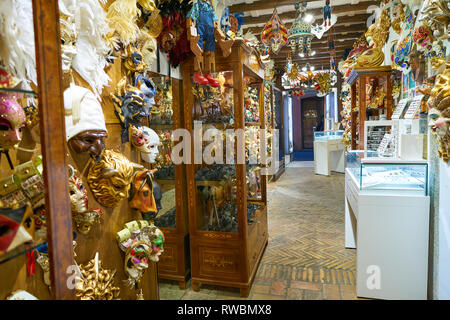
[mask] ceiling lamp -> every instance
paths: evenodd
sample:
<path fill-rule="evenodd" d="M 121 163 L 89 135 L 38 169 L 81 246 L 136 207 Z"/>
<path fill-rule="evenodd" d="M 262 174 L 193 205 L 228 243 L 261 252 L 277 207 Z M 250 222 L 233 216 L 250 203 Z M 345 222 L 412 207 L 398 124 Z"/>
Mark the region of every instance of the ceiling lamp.
<path fill-rule="evenodd" d="M 291 48 L 293 54 L 298 50 L 299 55 L 307 56 L 310 55 L 311 49 L 311 42 L 313 35 L 311 32 L 311 23 L 306 21 L 305 15 L 307 3 L 308 2 L 304 1 L 301 6 L 299 2 L 295 2 L 295 8 L 298 14 L 296 19 L 291 27 L 289 31 L 288 43 Z"/>

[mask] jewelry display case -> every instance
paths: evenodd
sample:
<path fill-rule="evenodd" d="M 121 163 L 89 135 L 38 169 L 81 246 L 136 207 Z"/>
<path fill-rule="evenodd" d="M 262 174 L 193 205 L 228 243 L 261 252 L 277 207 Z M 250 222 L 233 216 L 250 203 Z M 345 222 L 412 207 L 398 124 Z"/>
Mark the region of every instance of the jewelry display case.
<path fill-rule="evenodd" d="M 369 154 L 375 157 L 364 158 L 364 151 L 348 151 L 347 166 L 345 172 L 345 247 L 350 248 L 356 248 L 357 277 L 356 286 L 357 296 L 362 297 L 382 299 L 427 299 L 429 214 L 430 200 L 428 194 L 428 165 L 426 161 L 408 161 L 397 159 L 387 159 L 377 158 L 375 154 Z M 378 285 L 369 287 L 367 283 L 372 279 L 374 272 L 382 275 L 378 280 Z"/>
<path fill-rule="evenodd" d="M 390 78 L 392 70 L 390 66 L 379 66 L 381 67 L 363 68 L 354 68 L 346 81 L 351 87 L 351 150 L 364 149 L 364 124 L 366 120 L 391 120 L 393 107 L 392 84 Z"/>
<path fill-rule="evenodd" d="M 339 130 L 335 131 L 315 131 L 314 134 L 314 141 L 319 141 L 338 140 L 342 140 L 342 135 L 343 137 L 344 130 Z"/>
<path fill-rule="evenodd" d="M 330 176 L 331 171 L 343 173 L 345 164 L 345 144 L 342 142 L 343 130 L 339 130 L 335 131 L 318 131 L 314 132 L 314 161 L 315 173 Z"/>
<path fill-rule="evenodd" d="M 187 217 L 186 185 L 184 164 L 174 164 L 171 155 L 173 146 L 172 131 L 183 127 L 182 106 L 182 81 L 177 79 L 152 73 L 151 79 L 155 84 L 157 91 L 155 98 L 155 107 L 148 119 L 148 126 L 158 134 L 160 140 L 159 153 L 155 163 L 151 165 L 151 169 L 157 169 L 154 175 L 155 180 L 161 188 L 162 194 L 161 207 L 154 224 L 163 231 L 165 237 L 164 250 L 158 263 L 158 277 L 160 278 L 178 281 L 180 289 L 186 289 L 186 280 L 190 271 L 189 244 Z"/>
<path fill-rule="evenodd" d="M 194 70 L 192 56 L 182 66 L 184 99 L 185 103 L 184 115 L 185 127 L 191 134 L 191 140 L 194 151 L 186 168 L 189 216 L 192 286 L 194 291 L 198 291 L 202 283 L 240 288 L 241 296 L 248 296 L 251 285 L 268 239 L 267 218 L 266 178 L 262 174 L 266 155 L 258 149 L 259 129 L 265 129 L 264 111 L 264 69 L 258 55 L 241 40 L 235 40 L 231 53 L 226 59 L 220 54 L 216 55 L 216 76 L 221 86 L 217 88 L 198 86 L 191 81 Z M 208 159 L 208 155 L 215 159 Z"/>
<path fill-rule="evenodd" d="M 427 161 L 405 161 L 398 159 L 388 159 L 378 158 L 376 152 L 369 152 L 370 158 L 364 158 L 364 153 L 360 151 L 348 151 L 347 156 L 347 168 L 357 183 L 361 192 L 375 192 L 381 194 L 387 194 L 393 192 L 400 192 L 403 194 L 414 194 L 426 196 L 428 187 L 427 183 L 428 179 L 428 166 Z"/>

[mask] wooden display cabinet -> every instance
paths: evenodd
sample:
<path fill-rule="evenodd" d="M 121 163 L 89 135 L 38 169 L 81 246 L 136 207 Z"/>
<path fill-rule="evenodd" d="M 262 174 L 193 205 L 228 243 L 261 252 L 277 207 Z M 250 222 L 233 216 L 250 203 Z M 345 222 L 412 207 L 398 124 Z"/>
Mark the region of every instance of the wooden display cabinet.
<path fill-rule="evenodd" d="M 367 119 L 367 115 L 368 105 L 375 100 L 371 98 L 374 96 L 367 91 L 370 84 L 373 94 L 377 90 L 383 90 L 385 95 L 383 104 L 383 108 L 378 108 L 378 114 L 382 109 L 387 121 L 391 119 L 393 108 L 392 85 L 390 78 L 392 70 L 390 66 L 379 66 L 381 67 L 365 68 L 354 68 L 347 80 L 351 87 L 351 102 L 352 106 L 351 117 L 351 150 L 364 149 L 364 123 Z"/>
<path fill-rule="evenodd" d="M 213 127 L 219 130 L 230 129 L 241 129 L 241 133 L 246 130 L 265 128 L 264 113 L 264 67 L 258 55 L 240 40 L 236 40 L 232 47 L 232 54 L 223 59 L 220 49 L 216 47 L 216 66 L 217 78 L 223 82 L 218 92 L 208 87 L 200 87 L 192 82 L 194 60 L 191 56 L 182 66 L 184 100 L 185 104 L 184 115 L 185 127 L 191 134 L 193 150 L 190 164 L 186 164 L 192 277 L 192 286 L 194 291 L 198 291 L 201 284 L 228 286 L 240 288 L 241 296 L 248 296 L 258 265 L 268 241 L 267 216 L 266 179 L 261 177 L 256 191 L 252 184 L 261 172 L 257 169 L 262 166 L 248 165 L 235 159 L 245 159 L 245 147 L 243 143 L 231 143 L 229 148 L 234 152 L 231 163 L 226 161 L 229 152 L 223 152 L 223 164 L 206 164 L 202 161 L 195 161 L 194 132 L 198 137 L 197 125 L 202 124 L 202 130 Z M 246 114 L 246 108 L 255 112 Z M 199 90 L 204 93 L 202 100 Z"/>
<path fill-rule="evenodd" d="M 158 93 L 155 98 L 156 104 L 160 106 L 161 112 L 154 116 L 149 117 L 148 126 L 157 132 L 161 140 L 158 157 L 155 164 L 151 166 L 158 169 L 155 175 L 156 181 L 160 186 L 163 194 L 162 203 L 163 207 L 155 220 L 155 225 L 161 229 L 165 236 L 164 251 L 158 263 L 158 278 L 178 281 L 180 289 L 186 289 L 186 280 L 190 272 L 189 244 L 187 216 L 186 185 L 185 169 L 184 164 L 174 165 L 171 160 L 170 153 L 173 146 L 171 139 L 172 130 L 178 129 L 183 127 L 182 81 L 154 73 L 149 73 L 157 88 Z"/>
<path fill-rule="evenodd" d="M 27 251 L 31 253 L 36 243 L 25 249 L 0 255 L 0 299 L 4 299 L 16 290 L 25 290 L 40 299 L 75 299 L 74 290 L 68 284 L 74 273 L 68 273 L 68 268 L 74 266 L 73 230 L 71 208 L 69 199 L 68 164 L 77 165 L 77 161 L 67 148 L 65 129 L 65 117 L 63 95 L 64 89 L 68 87 L 64 80 L 61 63 L 61 38 L 59 24 L 59 10 L 57 1 L 33 0 L 34 37 L 36 50 L 37 93 L 28 93 L 38 97 L 40 143 L 34 142 L 33 146 L 24 145 L 26 135 L 19 146 L 30 149 L 35 148 L 35 152 L 27 154 L 28 159 L 21 158 L 20 152 L 10 152 L 12 164 L 16 166 L 41 154 L 43 170 L 42 178 L 45 186 L 45 211 L 51 291 L 44 281 L 44 274 L 39 264 L 35 263 L 36 274 L 27 275 Z M 136 299 L 136 291 L 125 284 L 124 256 L 114 236 L 126 222 L 141 218 L 128 207 L 128 200 L 123 200 L 120 206 L 113 208 L 104 208 L 104 214 L 100 224 L 95 224 L 87 235 L 77 233 L 76 260 L 78 264 L 86 264 L 98 252 L 104 268 L 116 271 L 112 285 L 120 287 L 120 299 Z M 110 87 L 105 87 L 102 93 L 102 106 L 108 133 L 106 148 L 120 150 L 131 161 L 138 161 L 136 153 L 131 150 L 129 144 L 123 145 L 120 138 L 121 127 L 119 121 L 115 115 L 112 101 L 109 95 L 123 76 L 122 59 L 115 59 L 106 71 L 112 80 Z M 145 299 L 158 299 L 156 263 L 152 262 L 144 274 L 141 283 Z M 90 208 L 101 207 L 95 201 L 88 187 L 85 177 L 79 168 L 79 176 L 83 181 L 88 195 Z M 11 174 L 7 162 L 3 160 L 0 164 L 0 179 Z M 90 87 L 75 73 L 73 82 L 79 86 Z"/>

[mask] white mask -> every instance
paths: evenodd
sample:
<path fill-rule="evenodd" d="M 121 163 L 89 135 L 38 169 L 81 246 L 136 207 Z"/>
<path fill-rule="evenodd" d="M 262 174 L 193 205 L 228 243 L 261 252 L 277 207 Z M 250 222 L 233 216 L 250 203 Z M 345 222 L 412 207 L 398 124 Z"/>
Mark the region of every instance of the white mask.
<path fill-rule="evenodd" d="M 139 128 L 131 127 L 130 133 L 131 135 L 130 140 L 132 144 L 137 150 L 141 152 L 141 157 L 144 162 L 154 163 L 159 153 L 158 147 L 160 144 L 160 139 L 157 133 L 153 129 L 143 126 Z"/>

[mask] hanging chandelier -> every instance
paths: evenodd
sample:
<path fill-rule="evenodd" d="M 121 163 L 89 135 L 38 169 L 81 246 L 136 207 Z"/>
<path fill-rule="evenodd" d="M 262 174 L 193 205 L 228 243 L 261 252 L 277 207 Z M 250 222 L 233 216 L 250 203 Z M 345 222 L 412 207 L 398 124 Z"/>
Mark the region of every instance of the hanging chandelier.
<path fill-rule="evenodd" d="M 311 55 L 311 43 L 313 36 L 311 32 L 311 25 L 310 21 L 307 21 L 305 13 L 306 11 L 307 2 L 305 1 L 301 4 L 298 2 L 295 3 L 295 8 L 298 15 L 296 19 L 291 27 L 289 31 L 288 43 L 291 48 L 293 54 L 297 52 L 302 57 Z"/>

